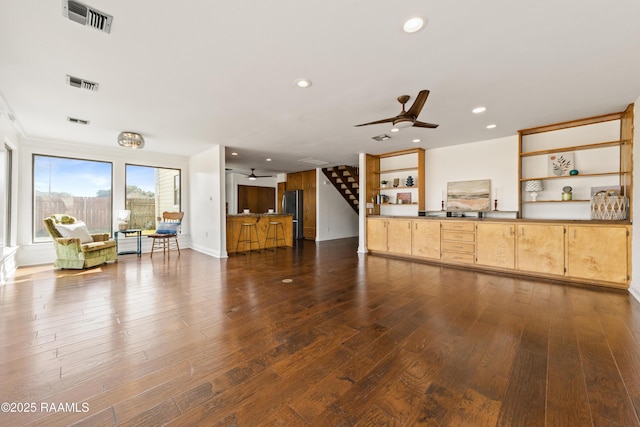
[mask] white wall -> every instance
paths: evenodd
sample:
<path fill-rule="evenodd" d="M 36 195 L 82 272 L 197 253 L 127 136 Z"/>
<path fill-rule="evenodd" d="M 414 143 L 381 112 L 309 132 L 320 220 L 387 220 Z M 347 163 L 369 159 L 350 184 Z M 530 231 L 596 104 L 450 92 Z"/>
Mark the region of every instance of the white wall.
<path fill-rule="evenodd" d="M 173 168 L 182 170 L 183 187 L 181 195 L 183 208 L 189 205 L 188 157 L 154 153 L 143 150 L 134 150 L 118 147 L 114 137 L 114 148 L 108 148 L 77 144 L 59 141 L 46 141 L 27 139 L 21 140 L 17 166 L 19 170 L 19 191 L 17 203 L 17 216 L 18 220 L 17 241 L 19 246 L 18 255 L 18 265 L 22 266 L 48 263 L 52 263 L 55 259 L 55 253 L 52 244 L 48 242 L 40 243 L 32 243 L 32 209 L 33 205 L 32 196 L 32 160 L 33 154 L 60 156 L 110 162 L 113 164 L 113 204 L 112 208 L 114 213 L 125 208 L 125 165 L 129 163 L 157 167 Z M 182 233 L 179 239 L 181 247 L 190 247 L 189 237 L 191 220 L 187 212 L 182 225 Z M 148 252 L 151 246 L 150 239 L 142 239 L 144 253 Z M 133 238 L 122 242 L 124 251 L 129 248 L 125 245 L 134 244 Z M 116 215 L 114 215 L 113 230 L 117 229 Z"/>
<path fill-rule="evenodd" d="M 634 102 L 634 139 L 633 154 L 634 162 L 633 185 L 633 201 L 632 212 L 637 218 L 640 213 L 640 122 L 640 97 Z M 632 267 L 631 265 L 632 279 L 629 291 L 640 302 L 640 227 L 634 226 L 632 229 Z"/>
<path fill-rule="evenodd" d="M 191 157 L 189 163 L 190 190 L 193 196 L 189 205 L 189 213 L 191 217 L 192 231 L 191 240 L 193 249 L 219 258 L 227 258 L 226 243 L 225 187 L 225 146 L 216 146 L 206 151 Z"/>
<path fill-rule="evenodd" d="M 350 206 L 324 174 L 319 167 L 316 171 L 316 204 L 317 208 L 316 215 L 316 241 L 321 241 L 358 236 L 358 215 Z"/>
<path fill-rule="evenodd" d="M 473 180 L 490 179 L 492 187 L 492 200 L 497 192 L 498 206 L 499 211 L 518 211 L 518 203 L 519 180 L 518 173 L 518 139 L 515 135 L 507 137 L 448 147 L 427 150 L 425 155 L 426 205 L 426 211 L 439 211 L 441 207 L 441 202 L 446 190 L 448 182 Z"/>

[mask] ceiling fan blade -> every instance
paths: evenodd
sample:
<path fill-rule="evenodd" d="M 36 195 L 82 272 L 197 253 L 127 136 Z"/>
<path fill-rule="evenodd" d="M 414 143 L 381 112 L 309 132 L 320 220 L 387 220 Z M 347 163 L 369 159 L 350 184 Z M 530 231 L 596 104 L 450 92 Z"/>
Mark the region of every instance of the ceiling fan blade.
<path fill-rule="evenodd" d="M 436 124 L 434 124 L 417 121 L 415 121 L 413 125 L 413 127 L 432 128 L 436 128 L 440 125 Z"/>
<path fill-rule="evenodd" d="M 393 118 L 389 118 L 371 122 L 357 125 L 354 125 L 357 127 L 375 124 L 387 123 L 392 122 L 398 117 L 391 117 Z"/>
<path fill-rule="evenodd" d="M 410 109 L 406 113 L 406 115 L 412 116 L 417 118 L 421 111 L 425 103 L 430 92 L 429 90 L 421 90 L 418 94 L 413 104 Z"/>

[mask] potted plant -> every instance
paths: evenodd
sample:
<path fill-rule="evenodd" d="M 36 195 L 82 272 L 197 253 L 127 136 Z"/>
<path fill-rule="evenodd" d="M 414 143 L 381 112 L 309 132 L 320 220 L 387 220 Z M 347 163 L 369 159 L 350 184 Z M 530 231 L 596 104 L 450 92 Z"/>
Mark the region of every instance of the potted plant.
<path fill-rule="evenodd" d="M 381 180 L 381 188 L 386 188 L 386 187 L 388 183 L 388 181 L 386 180 Z"/>

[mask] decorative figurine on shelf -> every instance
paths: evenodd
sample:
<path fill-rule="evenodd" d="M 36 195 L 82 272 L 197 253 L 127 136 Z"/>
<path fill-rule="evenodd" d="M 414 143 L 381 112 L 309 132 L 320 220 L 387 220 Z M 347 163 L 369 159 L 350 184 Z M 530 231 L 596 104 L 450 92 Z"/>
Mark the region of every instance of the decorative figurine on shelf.
<path fill-rule="evenodd" d="M 573 169 L 569 171 L 569 174 L 572 176 L 578 175 L 579 173 L 579 171 L 575 169 Z"/>
<path fill-rule="evenodd" d="M 406 183 L 405 183 L 407 187 L 412 187 L 414 185 L 414 181 L 411 175 L 406 178 Z"/>
<path fill-rule="evenodd" d="M 564 186 L 566 187 L 563 187 L 562 200 L 564 201 L 568 201 L 572 200 L 572 187 L 568 186 Z"/>
<path fill-rule="evenodd" d="M 399 178 L 394 178 L 393 181 L 393 186 L 394 188 L 399 186 L 399 182 L 400 182 Z"/>

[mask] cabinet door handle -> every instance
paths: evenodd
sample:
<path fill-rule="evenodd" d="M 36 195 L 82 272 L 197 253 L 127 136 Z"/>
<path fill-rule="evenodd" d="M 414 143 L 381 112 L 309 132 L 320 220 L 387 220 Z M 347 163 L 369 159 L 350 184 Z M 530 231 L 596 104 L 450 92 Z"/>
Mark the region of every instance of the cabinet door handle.
<path fill-rule="evenodd" d="M 576 239 L 576 230 L 574 227 L 573 232 L 573 239 Z"/>

